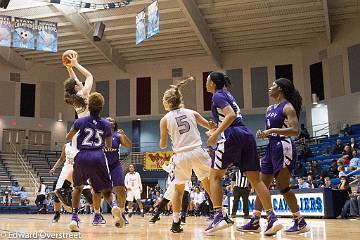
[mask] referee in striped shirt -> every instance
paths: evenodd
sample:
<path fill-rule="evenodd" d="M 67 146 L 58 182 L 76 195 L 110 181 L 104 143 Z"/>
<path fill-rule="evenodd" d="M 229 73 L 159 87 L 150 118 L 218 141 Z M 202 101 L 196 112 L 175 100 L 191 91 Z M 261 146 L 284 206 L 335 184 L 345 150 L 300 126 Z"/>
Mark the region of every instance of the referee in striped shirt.
<path fill-rule="evenodd" d="M 233 191 L 234 198 L 233 203 L 233 207 L 231 217 L 236 217 L 236 214 L 238 209 L 238 205 L 241 197 L 243 201 L 243 209 L 244 217 L 245 219 L 249 218 L 249 211 L 248 200 L 250 193 L 250 184 L 247 178 L 244 173 L 243 174 L 240 170 L 236 170 L 232 175 L 231 187 Z"/>

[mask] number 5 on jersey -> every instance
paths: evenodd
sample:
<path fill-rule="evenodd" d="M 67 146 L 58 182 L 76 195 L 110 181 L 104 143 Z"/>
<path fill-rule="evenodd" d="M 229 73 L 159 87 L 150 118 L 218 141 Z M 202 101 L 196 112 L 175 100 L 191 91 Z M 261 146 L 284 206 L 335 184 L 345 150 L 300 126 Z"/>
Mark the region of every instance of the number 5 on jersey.
<path fill-rule="evenodd" d="M 190 126 L 189 122 L 185 120 L 188 117 L 184 115 L 174 118 L 176 119 L 177 125 L 177 126 L 182 129 L 179 129 L 179 133 L 182 134 L 188 132 L 189 132 L 190 128 Z"/>

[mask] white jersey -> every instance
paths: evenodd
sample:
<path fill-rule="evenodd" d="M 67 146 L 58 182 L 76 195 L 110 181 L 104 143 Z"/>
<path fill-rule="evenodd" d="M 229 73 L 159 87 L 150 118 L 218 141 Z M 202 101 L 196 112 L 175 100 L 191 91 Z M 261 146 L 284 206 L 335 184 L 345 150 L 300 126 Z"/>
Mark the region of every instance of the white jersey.
<path fill-rule="evenodd" d="M 192 186 L 192 182 L 190 179 L 186 184 L 185 182 L 185 187 L 184 191 L 186 191 L 190 193 Z"/>
<path fill-rule="evenodd" d="M 130 172 L 126 174 L 125 179 L 125 187 L 129 189 L 131 190 L 129 191 L 135 191 L 142 190 L 142 186 L 140 174 L 138 172 L 130 173 Z"/>
<path fill-rule="evenodd" d="M 85 102 L 86 102 L 86 106 L 85 108 L 79 107 L 74 107 L 75 110 L 78 116 L 78 118 L 85 117 L 85 116 L 89 116 L 90 114 L 89 110 L 88 109 L 88 96 L 85 96 L 82 90 L 81 90 L 77 92 L 77 95 L 83 98 L 84 98 Z"/>
<path fill-rule="evenodd" d="M 180 108 L 169 112 L 165 115 L 167 122 L 167 129 L 171 139 L 172 140 L 173 150 L 175 153 L 187 151 L 190 151 L 202 145 L 202 143 L 195 116 L 193 110 L 188 109 L 184 108 Z"/>
<path fill-rule="evenodd" d="M 71 143 L 67 143 L 65 146 L 65 153 L 66 159 L 65 164 L 68 164 L 73 165 L 74 163 L 74 159 L 76 155 L 79 151 L 78 149 L 74 147 Z"/>

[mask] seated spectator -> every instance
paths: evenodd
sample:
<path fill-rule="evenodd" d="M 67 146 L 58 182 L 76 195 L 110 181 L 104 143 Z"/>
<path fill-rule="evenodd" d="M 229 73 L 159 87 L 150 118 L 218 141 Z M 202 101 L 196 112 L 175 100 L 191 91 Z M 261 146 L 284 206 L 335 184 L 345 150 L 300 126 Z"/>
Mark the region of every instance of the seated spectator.
<path fill-rule="evenodd" d="M 331 165 L 328 172 L 329 176 L 333 177 L 337 177 L 339 172 L 338 171 L 338 163 L 336 159 L 334 159 L 333 161 L 332 159 Z"/>
<path fill-rule="evenodd" d="M 350 161 L 353 156 L 352 153 L 351 149 L 349 145 L 346 145 L 344 148 L 344 150 L 342 154 L 343 155 L 342 157 L 344 161 L 344 164 L 349 164 Z"/>
<path fill-rule="evenodd" d="M 301 140 L 302 138 L 309 139 L 310 137 L 310 135 L 307 129 L 306 129 L 304 124 L 301 124 L 301 127 L 299 137 Z"/>
<path fill-rule="evenodd" d="M 4 195 L 3 200 L 3 204 L 6 206 L 8 206 L 11 202 L 12 201 L 11 196 L 11 188 L 10 190 L 9 186 L 6 186 L 3 192 Z"/>
<path fill-rule="evenodd" d="M 318 187 L 317 183 L 315 182 L 314 181 L 312 176 L 310 175 L 307 176 L 307 181 L 310 189 L 311 187 L 313 189 Z"/>
<path fill-rule="evenodd" d="M 356 192 L 352 193 L 350 196 L 350 215 L 354 217 L 360 217 L 360 175 L 357 175 L 357 182 L 358 180 L 357 188 Z"/>
<path fill-rule="evenodd" d="M 333 151 L 333 155 L 342 154 L 344 150 L 344 146 L 339 138 L 338 140 L 337 138 L 336 144 Z"/>
<path fill-rule="evenodd" d="M 339 175 L 338 175 L 340 179 L 342 176 L 346 176 L 345 171 L 344 173 L 345 169 L 344 166 L 340 166 L 338 167 Z"/>
<path fill-rule="evenodd" d="M 349 178 L 348 180 L 347 176 L 344 176 L 340 177 L 340 183 L 336 188 L 336 189 L 343 190 L 347 191 L 350 195 L 351 191 L 351 188 L 349 184 Z"/>
<path fill-rule="evenodd" d="M 296 165 L 293 172 L 293 176 L 297 177 L 301 177 L 306 176 L 307 172 L 306 173 L 306 169 L 302 164 L 302 163 L 298 161 L 297 163 L 296 161 Z"/>
<path fill-rule="evenodd" d="M 323 185 L 320 186 L 323 188 L 333 188 L 333 185 L 332 185 L 330 177 L 325 177 L 325 181 Z"/>
<path fill-rule="evenodd" d="M 305 182 L 303 178 L 299 177 L 298 180 L 298 188 L 301 189 L 306 189 L 310 188 L 309 184 L 306 182 Z"/>
<path fill-rule="evenodd" d="M 18 183 L 19 182 L 15 181 L 13 186 L 12 187 L 11 192 L 12 190 L 12 195 L 15 196 L 19 196 L 20 194 L 21 188 Z"/>
<path fill-rule="evenodd" d="M 28 205 L 30 202 L 28 198 L 28 194 L 24 189 L 24 187 L 22 187 L 20 193 L 20 199 L 21 205 Z"/>
<path fill-rule="evenodd" d="M 355 170 L 360 169 L 360 157 L 359 159 L 358 154 L 356 150 L 355 149 L 352 153 L 353 157 L 350 161 L 349 165 L 348 170 L 352 171 Z"/>
<path fill-rule="evenodd" d="M 312 175 L 314 178 L 318 178 L 322 170 L 320 166 L 316 160 L 312 160 L 311 163 L 310 167 L 310 171 L 308 172 L 312 172 L 308 174 Z"/>
<path fill-rule="evenodd" d="M 205 196 L 205 192 L 204 191 L 200 191 L 200 188 L 198 187 L 196 187 L 195 190 L 193 202 L 193 205 L 195 209 L 195 214 L 196 216 L 200 216 L 201 211 L 202 207 L 206 200 Z"/>
<path fill-rule="evenodd" d="M 350 146 L 352 151 L 357 150 L 358 150 L 358 147 L 359 149 L 357 142 L 356 144 L 355 138 L 351 138 L 350 142 Z"/>
<path fill-rule="evenodd" d="M 341 132 L 345 135 L 343 136 L 350 136 L 352 134 L 352 130 L 350 125 L 349 124 L 345 124 L 344 128 L 339 132 Z"/>

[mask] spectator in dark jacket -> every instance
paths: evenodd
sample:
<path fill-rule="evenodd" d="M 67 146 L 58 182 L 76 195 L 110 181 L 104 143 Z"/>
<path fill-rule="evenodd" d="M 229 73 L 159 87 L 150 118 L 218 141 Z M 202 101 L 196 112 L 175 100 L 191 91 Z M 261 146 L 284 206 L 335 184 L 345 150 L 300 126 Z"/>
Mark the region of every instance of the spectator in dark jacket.
<path fill-rule="evenodd" d="M 309 174 L 313 176 L 313 178 L 318 178 L 320 176 L 321 170 L 322 170 L 320 166 L 316 160 L 312 160 L 310 166 Z"/>
<path fill-rule="evenodd" d="M 358 145 L 355 140 L 355 138 L 351 138 L 350 142 L 350 146 L 352 151 L 357 151 L 359 149 Z"/>
<path fill-rule="evenodd" d="M 338 166 L 337 161 L 335 158 L 333 161 L 332 159 L 331 165 L 328 172 L 329 174 L 329 176 L 334 177 L 338 176 Z"/>
<path fill-rule="evenodd" d="M 337 138 L 336 144 L 333 151 L 333 155 L 342 154 L 344 150 L 344 146 L 339 138 L 338 140 Z"/>
<path fill-rule="evenodd" d="M 310 135 L 307 129 L 306 129 L 304 124 L 301 124 L 301 127 L 299 137 L 301 140 L 302 138 L 309 139 L 310 137 Z"/>
<path fill-rule="evenodd" d="M 301 162 L 297 162 L 293 172 L 293 176 L 297 177 L 301 177 L 306 176 L 307 172 L 306 173 L 306 168 L 303 166 Z"/>

